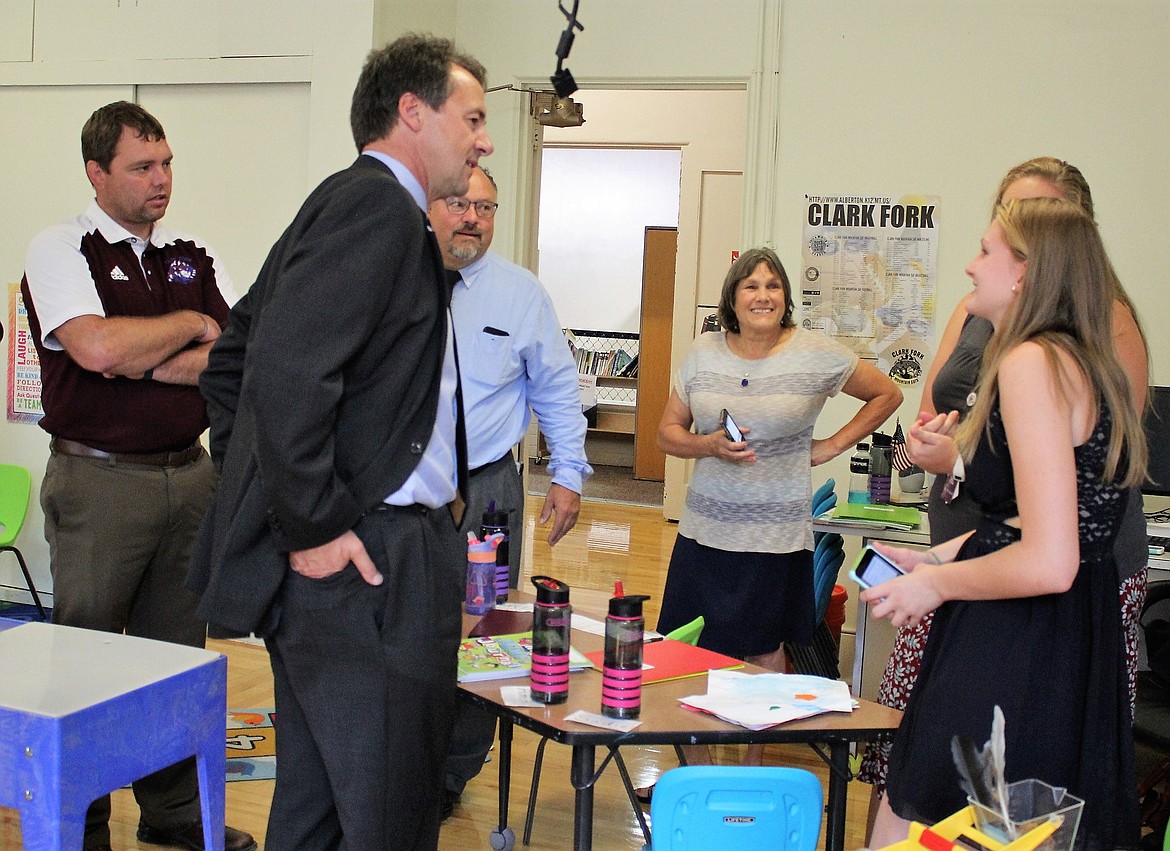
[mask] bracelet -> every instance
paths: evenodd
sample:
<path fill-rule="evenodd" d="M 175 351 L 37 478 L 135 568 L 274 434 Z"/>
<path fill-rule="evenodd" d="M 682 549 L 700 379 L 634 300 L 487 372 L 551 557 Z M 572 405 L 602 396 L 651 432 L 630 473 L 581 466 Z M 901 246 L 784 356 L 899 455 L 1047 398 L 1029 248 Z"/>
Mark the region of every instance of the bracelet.
<path fill-rule="evenodd" d="M 943 564 L 936 553 L 932 550 L 928 550 L 925 554 L 929 557 L 933 564 L 940 566 Z"/>
<path fill-rule="evenodd" d="M 143 374 L 142 379 L 148 381 L 153 380 L 154 372 L 154 367 L 146 370 Z"/>

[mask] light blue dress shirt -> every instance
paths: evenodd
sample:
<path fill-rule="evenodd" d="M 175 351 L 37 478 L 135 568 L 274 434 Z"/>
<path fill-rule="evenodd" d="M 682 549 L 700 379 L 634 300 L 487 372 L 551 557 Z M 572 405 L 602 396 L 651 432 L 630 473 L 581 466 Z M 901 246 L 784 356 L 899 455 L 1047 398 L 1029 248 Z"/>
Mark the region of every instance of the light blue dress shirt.
<path fill-rule="evenodd" d="M 431 436 L 417 466 L 400 488 L 384 500 L 387 504 L 401 506 L 416 504 L 439 508 L 451 502 L 457 493 L 456 410 L 455 394 L 458 378 L 454 355 L 450 313 L 448 313 L 448 328 L 436 419 Z M 372 156 L 387 165 L 426 215 L 426 195 L 421 185 L 405 165 L 393 158 L 380 152 L 366 151 L 365 155 Z"/>
<path fill-rule="evenodd" d="M 474 469 L 499 459 L 523 438 L 534 411 L 551 451 L 549 470 L 551 481 L 579 494 L 592 469 L 585 458 L 586 422 L 581 410 L 576 367 L 549 296 L 534 274 L 490 252 L 460 271 L 464 280 L 456 284 L 452 298 L 452 311 L 459 348 L 470 469 Z"/>

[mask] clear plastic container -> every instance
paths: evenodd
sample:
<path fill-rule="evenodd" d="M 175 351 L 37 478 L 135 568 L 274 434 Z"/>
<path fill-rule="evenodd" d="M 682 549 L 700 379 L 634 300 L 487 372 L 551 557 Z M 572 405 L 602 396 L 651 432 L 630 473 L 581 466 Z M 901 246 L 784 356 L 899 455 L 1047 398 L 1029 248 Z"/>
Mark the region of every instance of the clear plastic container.
<path fill-rule="evenodd" d="M 988 836 L 1005 844 L 1052 819 L 1060 819 L 1060 826 L 1040 847 L 1046 851 L 1071 851 L 1077 834 L 1084 801 L 1060 787 L 1054 787 L 1035 778 L 1009 784 L 1009 817 L 1014 836 L 1001 814 L 969 798 L 969 802 L 974 812 L 976 827 Z"/>

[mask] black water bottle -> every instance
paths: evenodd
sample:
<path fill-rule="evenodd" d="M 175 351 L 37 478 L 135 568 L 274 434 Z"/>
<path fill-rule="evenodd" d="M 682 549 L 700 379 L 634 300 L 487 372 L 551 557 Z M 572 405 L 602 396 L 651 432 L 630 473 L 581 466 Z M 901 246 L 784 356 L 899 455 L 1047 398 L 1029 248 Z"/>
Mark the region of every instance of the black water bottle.
<path fill-rule="evenodd" d="M 496 562 L 495 579 L 495 600 L 497 604 L 507 602 L 509 593 L 510 575 L 509 539 L 508 512 L 494 509 L 496 503 L 492 502 L 482 516 L 479 539 L 486 540 L 489 535 L 498 533 L 504 536 L 495 553 Z"/>
<path fill-rule="evenodd" d="M 558 704 L 567 701 L 569 684 L 569 657 L 571 618 L 571 607 L 569 601 L 569 586 L 561 581 L 545 576 L 532 576 L 531 581 L 536 588 L 536 600 L 533 610 L 533 628 L 530 683 L 531 696 L 534 701 L 547 704 Z"/>
<path fill-rule="evenodd" d="M 640 715 L 643 657 L 644 621 L 642 604 L 650 598 L 644 594 L 611 597 L 605 624 L 605 642 L 601 705 L 602 714 L 608 717 L 627 719 L 635 719 Z"/>

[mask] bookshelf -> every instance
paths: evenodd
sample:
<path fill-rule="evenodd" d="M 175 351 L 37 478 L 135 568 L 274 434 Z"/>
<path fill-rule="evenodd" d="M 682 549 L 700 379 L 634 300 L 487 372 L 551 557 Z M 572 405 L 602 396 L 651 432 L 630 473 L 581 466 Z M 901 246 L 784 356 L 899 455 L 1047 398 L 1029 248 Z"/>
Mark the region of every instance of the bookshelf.
<path fill-rule="evenodd" d="M 588 429 L 589 440 L 588 451 L 590 459 L 600 463 L 627 466 L 633 466 L 633 441 L 636 423 L 640 342 L 638 333 L 585 329 L 566 329 L 565 333 L 575 358 L 579 375 L 596 376 L 598 407 L 596 419 Z"/>

